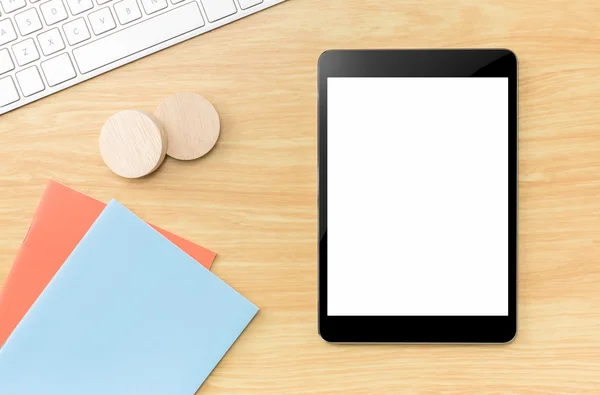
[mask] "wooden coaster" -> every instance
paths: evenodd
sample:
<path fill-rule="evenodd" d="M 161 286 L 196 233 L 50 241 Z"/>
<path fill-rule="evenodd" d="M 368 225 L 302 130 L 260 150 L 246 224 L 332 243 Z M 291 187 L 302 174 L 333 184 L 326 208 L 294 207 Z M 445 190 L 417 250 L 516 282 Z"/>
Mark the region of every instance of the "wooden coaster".
<path fill-rule="evenodd" d="M 217 141 L 220 133 L 220 122 L 218 113 L 212 104 L 202 96 L 192 93 L 179 93 L 169 97 L 160 104 L 154 113 L 166 131 L 168 138 L 168 146 L 167 155 L 180 160 L 191 160 L 199 158 L 205 155 L 213 148 Z"/>
<path fill-rule="evenodd" d="M 136 110 L 126 110 L 118 113 L 110 117 L 102 128 L 100 136 L 100 153 L 107 166 L 117 175 L 127 178 L 137 178 L 145 176 L 156 170 L 163 163 L 167 150 L 167 136 L 159 121 L 152 115 Z"/>

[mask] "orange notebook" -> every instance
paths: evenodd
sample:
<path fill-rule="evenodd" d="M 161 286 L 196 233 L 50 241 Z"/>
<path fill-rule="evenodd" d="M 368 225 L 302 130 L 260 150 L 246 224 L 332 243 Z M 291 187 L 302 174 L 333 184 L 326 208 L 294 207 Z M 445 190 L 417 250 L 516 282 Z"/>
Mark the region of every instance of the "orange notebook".
<path fill-rule="evenodd" d="M 52 278 L 98 217 L 106 205 L 99 201 L 54 181 L 49 181 L 37 209 L 26 237 L 20 249 L 0 295 L 0 346 L 4 343 Z M 209 270 L 216 256 L 215 253 L 171 233 L 151 225 L 165 237 Z"/>

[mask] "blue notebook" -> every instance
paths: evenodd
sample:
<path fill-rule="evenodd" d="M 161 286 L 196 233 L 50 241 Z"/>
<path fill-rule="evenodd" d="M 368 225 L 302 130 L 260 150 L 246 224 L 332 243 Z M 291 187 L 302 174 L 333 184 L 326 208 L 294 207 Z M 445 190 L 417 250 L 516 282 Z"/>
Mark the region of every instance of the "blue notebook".
<path fill-rule="evenodd" d="M 258 308 L 113 199 L 108 205 L 0 350 L 0 395 L 134 395 L 193 395 L 257 313 Z"/>

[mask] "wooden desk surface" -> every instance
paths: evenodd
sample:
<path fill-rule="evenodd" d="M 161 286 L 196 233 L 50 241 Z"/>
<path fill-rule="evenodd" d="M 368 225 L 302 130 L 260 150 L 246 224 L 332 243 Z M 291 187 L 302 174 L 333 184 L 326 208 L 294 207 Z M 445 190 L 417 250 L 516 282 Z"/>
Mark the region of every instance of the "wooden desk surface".
<path fill-rule="evenodd" d="M 5 280 L 48 177 L 53 178 L 106 201 L 114 196 L 145 219 L 219 252 L 213 271 L 263 309 L 201 389 L 202 394 L 260 394 L 505 393 L 600 393 L 600 7 L 597 0 L 407 0 L 403 1 L 353 0 L 293 0 L 192 40 L 0 117 L 0 227 L 0 284 Z M 316 65 L 319 54 L 329 48 L 508 47 L 518 53 L 520 65 L 520 194 L 519 332 L 515 342 L 505 346 L 339 346 L 323 343 L 316 331 L 317 282 Z M 99 128 L 110 114 L 125 108 L 153 110 L 163 98 L 175 92 L 190 90 L 202 93 L 214 103 L 222 118 L 222 138 L 207 158 L 186 164 L 169 159 L 155 175 L 139 181 L 120 180 L 105 167 L 97 149 Z"/>

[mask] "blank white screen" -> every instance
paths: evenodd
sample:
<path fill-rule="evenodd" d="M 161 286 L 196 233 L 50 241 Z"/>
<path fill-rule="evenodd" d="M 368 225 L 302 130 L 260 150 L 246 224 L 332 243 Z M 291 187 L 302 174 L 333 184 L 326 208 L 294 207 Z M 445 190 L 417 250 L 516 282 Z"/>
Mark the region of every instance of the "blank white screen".
<path fill-rule="evenodd" d="M 429 315 L 452 316 L 508 315 L 508 78 L 328 78 L 328 128 L 327 161 L 328 315 Z"/>

